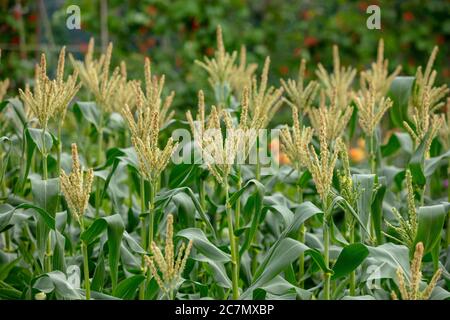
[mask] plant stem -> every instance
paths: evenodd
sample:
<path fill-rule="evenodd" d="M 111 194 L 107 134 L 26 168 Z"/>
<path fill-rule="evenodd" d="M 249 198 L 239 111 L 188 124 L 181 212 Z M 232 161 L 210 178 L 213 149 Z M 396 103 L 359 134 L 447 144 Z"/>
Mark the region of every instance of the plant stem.
<path fill-rule="evenodd" d="M 376 172 L 376 163 L 375 144 L 375 140 L 373 135 L 369 137 L 369 156 L 371 172 L 373 174 L 377 173 Z"/>
<path fill-rule="evenodd" d="M 232 216 L 231 207 L 229 203 L 229 197 L 228 184 L 226 181 L 225 185 L 226 203 L 226 213 L 228 221 L 228 229 L 230 244 L 231 255 L 232 271 L 232 294 L 233 300 L 237 300 L 239 297 L 239 290 L 238 286 L 239 274 L 237 251 L 236 239 L 234 235 L 233 220 Z"/>
<path fill-rule="evenodd" d="M 41 139 L 42 141 L 42 148 L 43 166 L 43 180 L 47 180 L 48 178 L 48 174 L 47 169 L 48 171 L 47 164 L 47 158 L 48 156 L 46 148 L 45 136 L 46 132 L 46 128 L 44 127 L 42 131 Z"/>
<path fill-rule="evenodd" d="M 356 280 L 355 282 L 356 276 L 356 272 L 354 271 L 353 270 L 350 274 L 349 278 L 350 296 L 355 296 Z M 351 228 L 350 231 L 350 244 L 353 244 L 354 242 L 354 228 Z"/>
<path fill-rule="evenodd" d="M 82 240 L 81 243 L 81 247 L 83 258 L 83 264 L 84 282 L 85 290 L 86 300 L 90 300 L 90 279 L 89 275 L 88 254 L 88 250 L 87 246 L 88 246 L 86 242 Z M 81 233 L 85 232 L 84 231 L 84 222 L 82 216 L 79 221 Z"/>
<path fill-rule="evenodd" d="M 241 205 L 240 200 L 239 198 L 236 202 L 235 211 L 235 225 L 236 229 L 239 229 L 240 227 L 240 213 Z M 241 171 L 239 165 L 238 165 L 236 170 L 237 180 L 237 190 L 240 190 L 242 187 Z"/>
<path fill-rule="evenodd" d="M 141 215 L 140 219 L 141 223 L 141 244 L 144 249 L 148 246 L 146 242 L 147 238 L 146 230 L 145 208 L 145 180 L 143 176 L 141 174 L 140 181 L 140 195 L 141 211 Z M 145 298 L 145 282 L 144 280 L 140 287 L 139 294 L 139 300 L 144 300 Z M 145 262 L 144 255 L 142 256 L 141 265 L 142 270 L 144 277 L 145 275 Z"/>
<path fill-rule="evenodd" d="M 87 244 L 83 241 L 82 240 L 81 244 L 83 256 L 84 276 L 85 284 L 86 300 L 90 300 L 90 279 L 89 274 L 88 255 Z"/>
<path fill-rule="evenodd" d="M 96 161 L 98 167 L 102 164 L 103 144 L 103 113 L 104 112 L 100 111 L 100 117 L 98 130 L 97 145 L 97 156 Z M 96 186 L 95 204 L 96 210 L 96 217 L 100 217 L 100 210 L 101 202 L 100 198 L 101 180 L 99 177 L 97 177 Z"/>
<path fill-rule="evenodd" d="M 41 141 L 42 139 L 42 146 L 43 168 L 43 180 L 48 180 L 48 174 L 47 161 L 48 153 L 46 149 L 46 142 L 45 140 L 46 128 L 44 125 L 42 132 Z M 45 271 L 47 272 L 51 272 L 52 270 L 52 252 L 51 239 L 51 235 L 50 230 L 47 237 L 46 249 L 45 258 Z"/>
<path fill-rule="evenodd" d="M 329 230 L 327 222 L 326 222 L 324 218 L 323 229 L 324 260 L 326 268 L 329 268 Z M 324 277 L 324 300 L 330 300 L 330 274 L 327 272 L 325 272 Z"/>
<path fill-rule="evenodd" d="M 151 245 L 154 239 L 154 209 L 155 189 L 156 181 L 151 181 L 150 185 L 149 204 L 149 234 L 148 247 L 148 251 L 151 252 Z"/>
<path fill-rule="evenodd" d="M 206 197 L 205 199 L 206 193 L 206 188 L 205 179 L 202 177 L 200 177 L 199 182 L 199 194 L 200 204 L 202 208 L 202 209 L 206 211 Z"/>
<path fill-rule="evenodd" d="M 328 204 L 328 197 L 323 200 L 323 209 L 324 213 L 323 222 L 323 237 L 324 255 L 324 259 L 325 267 L 329 270 L 329 251 L 330 241 L 328 221 L 331 215 L 331 211 Z M 324 300 L 330 300 L 330 276 L 331 276 L 329 272 L 325 271 L 324 274 L 324 292 L 323 296 Z"/>
<path fill-rule="evenodd" d="M 10 230 L 6 230 L 4 233 L 5 248 L 5 252 L 10 252 L 12 251 L 11 244 L 11 239 Z"/>
<path fill-rule="evenodd" d="M 299 263 L 298 284 L 299 288 L 303 288 L 303 281 L 302 279 L 304 275 L 304 266 L 305 258 L 304 253 L 301 253 L 299 257 Z M 305 243 L 305 237 L 306 229 L 304 223 L 300 224 L 298 239 L 301 243 Z M 298 185 L 297 186 L 297 199 L 299 205 L 303 202 L 303 192 L 302 188 Z"/>
<path fill-rule="evenodd" d="M 259 147 L 259 137 L 257 137 L 256 142 L 256 169 L 255 176 L 256 180 L 260 180 L 261 172 L 260 162 Z"/>
<path fill-rule="evenodd" d="M 57 150 L 57 176 L 59 176 L 61 169 L 61 161 L 62 143 L 61 138 L 62 132 L 61 134 L 62 129 L 62 125 L 61 120 L 59 123 L 58 121 L 57 134 L 58 143 Z"/>

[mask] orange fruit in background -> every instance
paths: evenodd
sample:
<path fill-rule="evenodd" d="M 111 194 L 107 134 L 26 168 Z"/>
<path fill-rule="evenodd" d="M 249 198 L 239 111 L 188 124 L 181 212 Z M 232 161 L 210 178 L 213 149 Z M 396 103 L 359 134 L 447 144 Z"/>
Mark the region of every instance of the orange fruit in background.
<path fill-rule="evenodd" d="M 358 163 L 363 161 L 366 157 L 365 150 L 361 148 L 350 148 L 349 151 L 349 156 L 352 161 Z"/>
<path fill-rule="evenodd" d="M 364 138 L 358 138 L 357 143 L 358 148 L 363 149 L 367 148 L 366 147 L 366 142 Z"/>

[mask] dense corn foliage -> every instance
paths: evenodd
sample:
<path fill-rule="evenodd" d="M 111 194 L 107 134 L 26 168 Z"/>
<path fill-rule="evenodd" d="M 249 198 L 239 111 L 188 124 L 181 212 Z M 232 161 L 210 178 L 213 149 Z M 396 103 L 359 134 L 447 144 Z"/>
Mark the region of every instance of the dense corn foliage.
<path fill-rule="evenodd" d="M 98 56 L 92 39 L 83 62 L 69 55 L 74 72 L 65 76 L 66 52 L 62 48 L 54 77 L 49 74 L 44 54 L 36 67 L 34 81 L 16 94 L 8 90 L 8 79 L 0 83 L 0 298 L 5 299 L 335 299 L 450 299 L 450 233 L 449 204 L 450 144 L 448 87 L 434 83 L 438 72 L 432 67 L 439 49 L 431 50 L 429 61 L 412 76 L 401 75 L 401 67 L 389 66 L 382 39 L 374 50 L 374 61 L 365 71 L 341 65 L 338 47 L 333 46 L 333 70 L 317 65 L 314 80 L 306 81 L 307 61 L 301 60 L 297 79 L 281 79 L 279 87 L 269 85 L 270 57 L 261 67 L 247 63 L 245 46 L 240 53 L 227 51 L 218 26 L 215 55 L 194 62 L 211 85 L 198 93 L 198 106 L 183 114 L 171 108 L 175 92 L 168 92 L 164 75 L 154 76 L 149 58 L 143 61 L 144 82 L 127 78 L 126 63 L 112 67 L 113 44 Z M 292 123 L 276 128 L 271 123 L 283 107 L 292 110 Z M 215 96 L 215 101 L 206 101 L 205 96 Z"/>

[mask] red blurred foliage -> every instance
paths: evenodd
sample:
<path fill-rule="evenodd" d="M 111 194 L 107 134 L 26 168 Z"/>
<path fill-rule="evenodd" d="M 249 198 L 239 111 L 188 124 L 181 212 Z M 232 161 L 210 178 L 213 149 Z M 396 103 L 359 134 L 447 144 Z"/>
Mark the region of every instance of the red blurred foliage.
<path fill-rule="evenodd" d="M 215 49 L 212 47 L 207 47 L 205 51 L 205 54 L 208 56 L 213 56 L 214 54 Z"/>
<path fill-rule="evenodd" d="M 279 71 L 281 75 L 287 75 L 289 71 L 289 67 L 285 65 L 283 65 L 279 67 Z"/>
<path fill-rule="evenodd" d="M 180 56 L 176 56 L 175 59 L 175 64 L 177 68 L 178 66 L 178 68 L 183 66 L 183 60 Z"/>
<path fill-rule="evenodd" d="M 407 11 L 403 13 L 403 20 L 409 22 L 414 20 L 415 18 L 414 14 L 410 11 Z"/>
<path fill-rule="evenodd" d="M 27 20 L 32 23 L 36 22 L 37 18 L 38 18 L 36 14 L 33 13 L 27 16 Z"/>
<path fill-rule="evenodd" d="M 20 5 L 16 5 L 15 7 L 14 5 L 13 12 L 13 16 L 15 20 L 20 20 L 22 15 L 21 5 L 20 7 Z"/>
<path fill-rule="evenodd" d="M 14 36 L 13 38 L 12 36 L 10 43 L 16 45 L 18 45 L 20 42 L 20 38 L 18 36 Z"/>
<path fill-rule="evenodd" d="M 446 41 L 444 36 L 440 34 L 436 36 L 436 41 L 437 45 L 444 45 Z"/>
<path fill-rule="evenodd" d="M 155 6 L 152 5 L 149 5 L 149 7 L 148 5 L 146 9 L 147 13 L 151 16 L 155 16 L 157 14 L 158 10 Z"/>
<path fill-rule="evenodd" d="M 308 36 L 306 37 L 305 37 L 304 41 L 304 45 L 308 47 L 312 47 L 317 45 L 319 42 L 320 41 L 316 38 L 312 36 Z"/>
<path fill-rule="evenodd" d="M 194 17 L 191 22 L 191 27 L 192 31 L 198 31 L 196 30 L 200 29 L 200 22 Z"/>
<path fill-rule="evenodd" d="M 143 35 L 147 33 L 148 29 L 147 27 L 141 27 L 138 29 L 138 33 L 141 35 Z"/>
<path fill-rule="evenodd" d="M 79 48 L 82 53 L 86 53 L 88 49 L 88 43 L 83 43 L 85 42 L 81 43 L 80 42 Z"/>
<path fill-rule="evenodd" d="M 361 12 L 366 12 L 367 8 L 370 5 L 365 1 L 359 1 L 358 3 L 358 7 Z"/>
<path fill-rule="evenodd" d="M 446 78 L 450 78 L 450 69 L 448 68 L 443 68 L 442 71 L 443 76 Z"/>
<path fill-rule="evenodd" d="M 312 11 L 310 10 L 304 10 L 299 13 L 300 18 L 303 20 L 310 20 L 312 19 L 314 15 Z"/>

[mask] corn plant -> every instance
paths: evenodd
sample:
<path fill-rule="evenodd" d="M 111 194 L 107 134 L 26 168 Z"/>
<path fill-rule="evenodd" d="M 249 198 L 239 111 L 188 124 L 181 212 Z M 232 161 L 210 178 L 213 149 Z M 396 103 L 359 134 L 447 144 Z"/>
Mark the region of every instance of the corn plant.
<path fill-rule="evenodd" d="M 338 46 L 333 46 L 333 70 L 319 64 L 311 80 L 306 75 L 307 60 L 301 60 L 297 79 L 280 79 L 280 86 L 270 81 L 270 57 L 266 58 L 261 68 L 247 62 L 245 45 L 239 53 L 228 51 L 219 26 L 215 55 L 195 61 L 210 86 L 198 91 L 198 107 L 185 113 L 172 107 L 175 94 L 163 75 L 154 75 L 149 57 L 143 61 L 143 81 L 129 78 L 125 60 L 115 67 L 112 43 L 98 56 L 93 39 L 82 62 L 69 55 L 74 73 L 65 76 L 65 47 L 60 52 L 54 79 L 43 53 L 33 79 L 16 97 L 7 80 L 0 81 L 0 299 L 124 299 L 128 300 L 185 299 L 380 299 L 409 300 L 450 298 L 450 277 L 447 263 L 450 243 L 450 191 L 448 183 L 450 173 L 449 90 L 446 85 L 437 85 L 433 65 L 439 50 L 435 47 L 425 68 L 418 67 L 414 76 L 401 75 L 401 66 L 392 69 L 385 56 L 383 39 L 374 50 L 375 60 L 366 71 L 341 64 Z M 292 114 L 292 122 L 279 126 L 274 124 L 280 111 Z"/>

